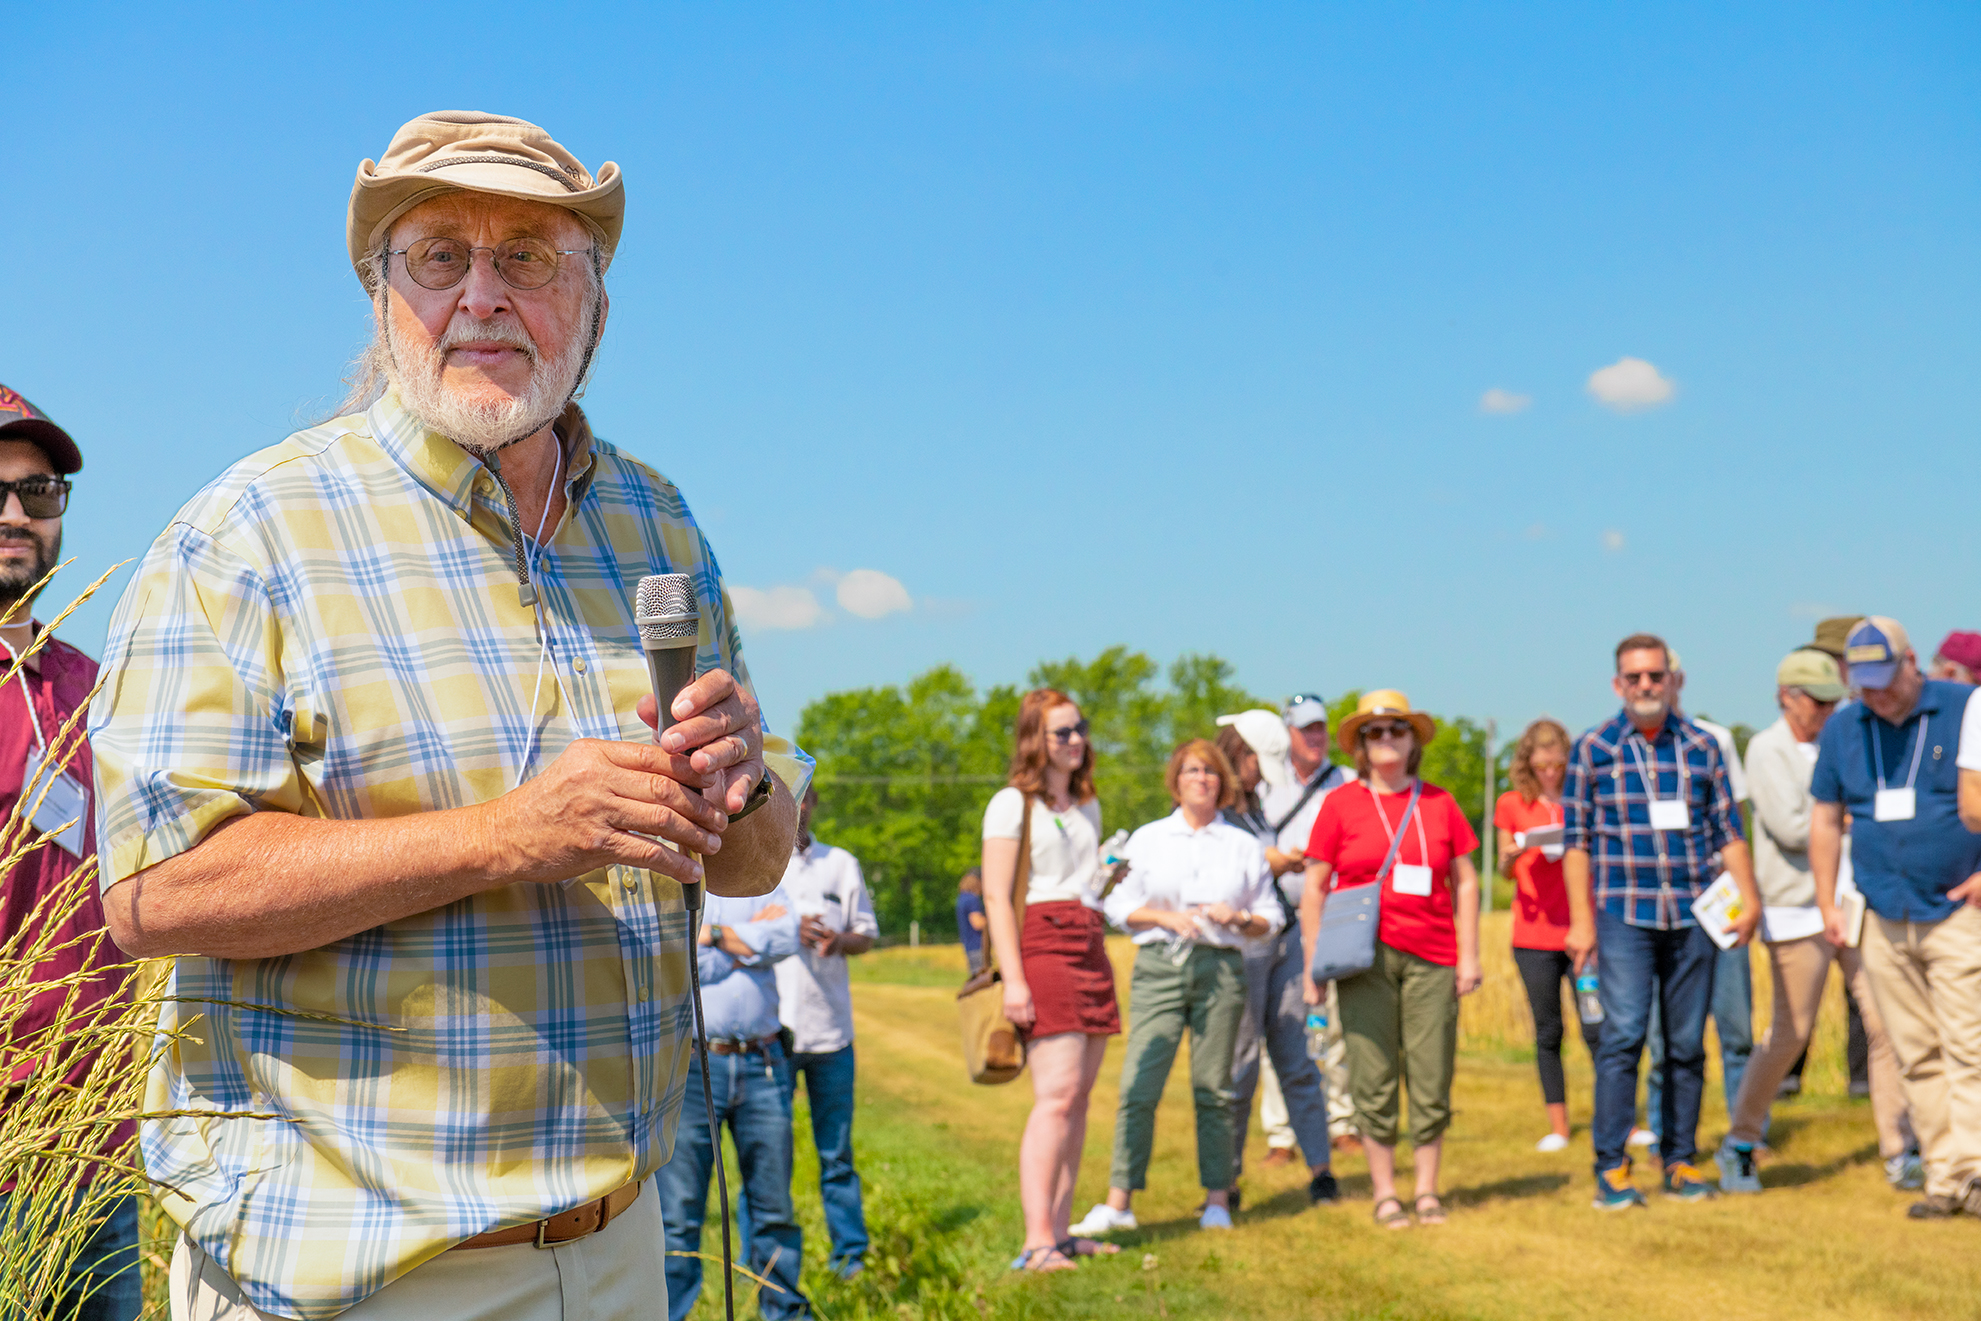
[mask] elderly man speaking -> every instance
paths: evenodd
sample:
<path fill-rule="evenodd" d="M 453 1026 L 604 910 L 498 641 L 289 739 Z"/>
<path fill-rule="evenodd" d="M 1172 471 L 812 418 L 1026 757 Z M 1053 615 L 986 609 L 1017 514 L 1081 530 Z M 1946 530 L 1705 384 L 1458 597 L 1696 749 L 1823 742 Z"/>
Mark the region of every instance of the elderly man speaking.
<path fill-rule="evenodd" d="M 659 1200 L 644 1184 L 669 1158 L 690 1031 L 684 882 L 733 896 L 770 892 L 787 862 L 808 761 L 764 732 L 716 562 L 675 486 L 592 433 L 575 399 L 607 321 L 603 279 L 621 229 L 623 181 L 612 163 L 595 176 L 538 126 L 496 115 L 442 111 L 413 120 L 358 175 L 348 211 L 349 256 L 375 307 L 375 334 L 346 414 L 239 461 L 194 497 L 155 541 L 116 611 L 93 719 L 105 909 L 115 940 L 136 955 L 176 955 L 167 1027 L 201 1019 L 157 1063 L 143 1155 L 183 1233 L 170 1265 L 174 1318 L 620 1318 L 664 1313 Z M 679 695 L 662 738 L 629 597 L 642 574 L 689 573 L 699 602 L 698 678 Z"/>

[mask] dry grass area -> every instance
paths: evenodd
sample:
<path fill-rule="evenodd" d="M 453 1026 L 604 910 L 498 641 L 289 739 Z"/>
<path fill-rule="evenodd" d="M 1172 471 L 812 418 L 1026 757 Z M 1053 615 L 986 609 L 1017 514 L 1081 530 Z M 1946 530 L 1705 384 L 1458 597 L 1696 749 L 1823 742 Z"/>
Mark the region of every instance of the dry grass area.
<path fill-rule="evenodd" d="M 1590 1210 L 1589 1065 L 1577 1042 L 1568 1062 L 1577 1141 L 1557 1156 L 1531 1150 L 1544 1127 L 1531 1059 L 1528 1016 L 1500 917 L 1487 919 L 1488 985 L 1466 1004 L 1454 1126 L 1447 1141 L 1448 1227 L 1391 1233 L 1371 1225 L 1367 1175 L 1359 1156 L 1336 1160 L 1349 1199 L 1334 1209 L 1307 1206 L 1304 1174 L 1260 1169 L 1257 1125 L 1245 1208 L 1233 1233 L 1197 1232 L 1187 1074 L 1180 1060 L 1164 1102 L 1149 1189 L 1137 1202 L 1144 1229 L 1123 1239 L 1124 1253 L 1054 1277 L 1020 1277 L 1005 1268 L 1021 1239 L 1013 1161 L 1030 1087 L 974 1088 L 961 1072 L 951 994 L 963 967 L 957 948 L 881 950 L 861 961 L 856 993 L 862 1094 L 856 1135 L 877 1231 L 873 1278 L 841 1287 L 811 1269 L 805 1279 L 824 1316 L 1499 1318 L 1506 1317 L 1935 1318 L 1981 1317 L 1981 1224 L 1913 1225 L 1902 1214 L 1908 1199 L 1883 1183 L 1867 1104 L 1846 1099 L 1841 995 L 1833 984 L 1803 1097 L 1778 1107 L 1765 1195 L 1685 1207 L 1654 1196 L 1648 1212 L 1606 1217 Z M 1077 1205 L 1081 1211 L 1105 1190 L 1122 1044 L 1116 1039 L 1098 1086 Z M 798 1194 L 807 1222 L 807 1260 L 824 1256 L 808 1142 L 801 1135 Z M 1715 1144 L 1725 1124 L 1715 1063 L 1701 1143 Z M 1757 1022 L 1767 1022 L 1767 977 L 1757 976 Z M 1125 990 L 1126 942 L 1114 949 Z"/>

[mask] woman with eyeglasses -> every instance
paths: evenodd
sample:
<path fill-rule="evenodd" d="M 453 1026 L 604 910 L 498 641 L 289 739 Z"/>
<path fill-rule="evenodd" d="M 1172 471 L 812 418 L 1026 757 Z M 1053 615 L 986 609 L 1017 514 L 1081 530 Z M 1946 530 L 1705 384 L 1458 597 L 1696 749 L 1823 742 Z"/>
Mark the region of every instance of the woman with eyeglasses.
<path fill-rule="evenodd" d="M 1509 772 L 1511 788 L 1498 799 L 1494 813 L 1501 873 L 1516 883 L 1512 923 L 1512 952 L 1530 1003 L 1535 1027 L 1536 1061 L 1551 1131 L 1536 1143 L 1537 1151 L 1554 1152 L 1566 1149 L 1570 1136 L 1561 1053 L 1563 1035 L 1562 980 L 1573 979 L 1573 963 L 1563 948 L 1570 920 L 1562 863 L 1564 818 L 1561 797 L 1572 740 L 1563 725 L 1546 717 L 1531 722 L 1516 744 Z M 1580 1031 L 1593 1059 L 1601 1038 L 1601 1023 L 1582 1022 Z"/>
<path fill-rule="evenodd" d="M 1200 1228 L 1230 1229 L 1229 1192 L 1235 1175 L 1232 1056 L 1247 1000 L 1241 941 L 1269 936 L 1282 925 L 1263 846 L 1250 832 L 1228 824 L 1219 813 L 1238 802 L 1238 776 L 1213 743 L 1198 738 L 1182 744 L 1169 760 L 1164 779 L 1177 811 L 1134 832 L 1124 848 L 1131 870 L 1106 901 L 1108 920 L 1129 932 L 1138 947 L 1131 980 L 1132 1019 L 1123 1065 L 1109 1192 L 1072 1232 L 1085 1235 L 1137 1227 L 1131 1196 L 1144 1187 L 1153 1142 L 1155 1113 L 1184 1033 L 1188 1030 L 1199 1177 L 1206 1194 Z"/>
<path fill-rule="evenodd" d="M 1119 1249 L 1068 1233 L 1070 1207 L 1084 1144 L 1089 1096 L 1101 1066 L 1107 1037 L 1121 1032 L 1112 967 L 1106 955 L 1101 903 L 1108 877 L 1099 854 L 1101 815 L 1093 784 L 1094 755 L 1087 722 L 1071 699 L 1051 688 L 1028 692 L 1021 701 L 1008 785 L 992 797 L 984 815 L 981 878 L 991 951 L 1003 978 L 1005 1014 L 1026 1036 L 1026 1057 L 1036 1098 L 1020 1146 L 1020 1192 L 1027 1239 L 1013 1268 L 1047 1271 L 1073 1269 L 1074 1257 Z"/>
<path fill-rule="evenodd" d="M 1379 1226 L 1406 1229 L 1412 1220 L 1394 1188 L 1399 1081 L 1408 1093 L 1409 1136 L 1414 1149 L 1415 1193 L 1411 1209 L 1421 1225 L 1445 1224 L 1446 1213 L 1437 1192 L 1442 1140 L 1449 1118 L 1459 998 L 1480 986 L 1478 875 L 1469 856 L 1479 841 L 1452 795 L 1417 778 L 1424 747 L 1435 737 L 1436 724 L 1396 689 L 1367 692 L 1338 732 L 1339 744 L 1354 759 L 1359 783 L 1334 791 L 1324 800 L 1312 834 L 1301 911 L 1306 961 L 1303 988 L 1307 1004 L 1319 1004 L 1323 995 L 1310 973 L 1329 891 L 1373 883 L 1382 886 L 1374 966 L 1336 983 L 1357 1125 L 1369 1166 Z"/>

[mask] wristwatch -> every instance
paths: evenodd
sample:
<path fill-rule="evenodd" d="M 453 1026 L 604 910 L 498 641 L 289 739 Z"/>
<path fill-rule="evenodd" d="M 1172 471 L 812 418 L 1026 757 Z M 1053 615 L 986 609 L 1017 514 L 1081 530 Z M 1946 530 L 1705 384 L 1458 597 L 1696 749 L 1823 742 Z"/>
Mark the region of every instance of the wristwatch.
<path fill-rule="evenodd" d="M 711 947 L 719 949 L 723 935 L 723 927 L 712 923 L 706 928 L 709 934 Z"/>

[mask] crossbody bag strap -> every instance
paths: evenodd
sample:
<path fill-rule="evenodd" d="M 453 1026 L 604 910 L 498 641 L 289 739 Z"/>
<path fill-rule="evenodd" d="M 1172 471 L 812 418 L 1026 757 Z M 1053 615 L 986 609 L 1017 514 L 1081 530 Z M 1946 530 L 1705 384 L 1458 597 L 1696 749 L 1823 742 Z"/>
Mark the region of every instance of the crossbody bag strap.
<path fill-rule="evenodd" d="M 1022 926 L 1031 869 L 1030 849 L 1031 831 L 1031 796 L 1021 792 L 1021 832 L 1018 842 L 1018 852 L 1011 894 L 1011 903 L 1016 931 L 1022 940 Z M 986 973 L 998 967 L 994 941 L 985 941 L 987 953 L 984 968 Z"/>
<path fill-rule="evenodd" d="M 1295 804 L 1278 822 L 1270 823 L 1270 828 L 1276 837 L 1304 808 L 1321 789 L 1328 778 L 1333 775 L 1337 768 L 1331 764 L 1311 781 Z"/>

